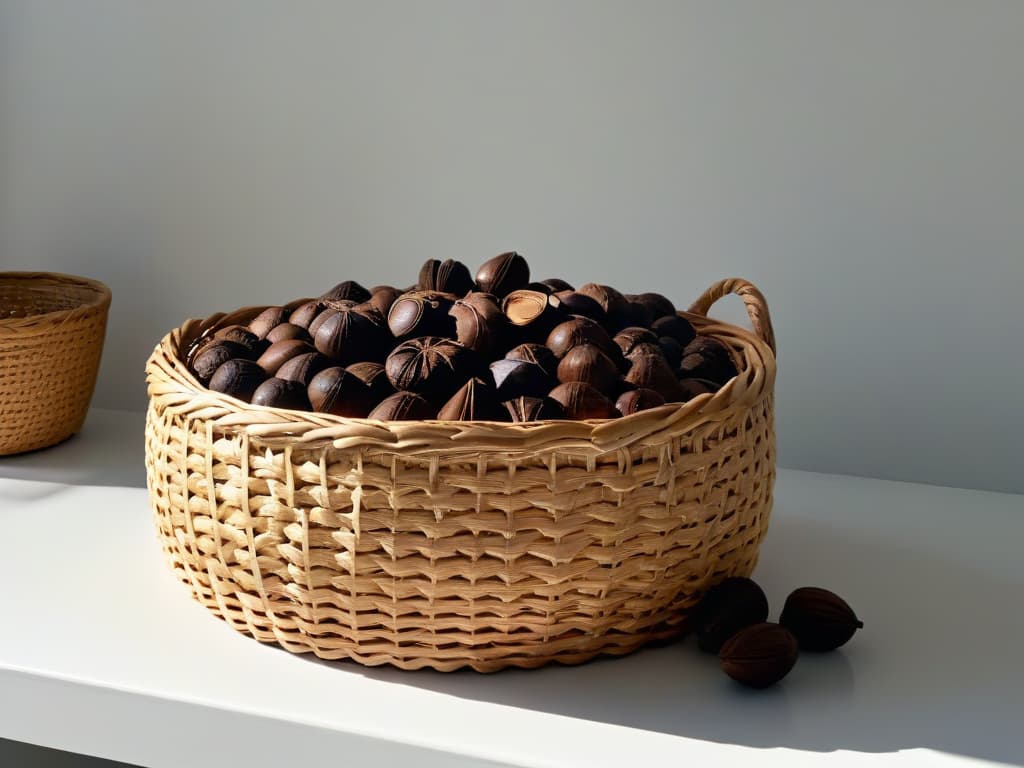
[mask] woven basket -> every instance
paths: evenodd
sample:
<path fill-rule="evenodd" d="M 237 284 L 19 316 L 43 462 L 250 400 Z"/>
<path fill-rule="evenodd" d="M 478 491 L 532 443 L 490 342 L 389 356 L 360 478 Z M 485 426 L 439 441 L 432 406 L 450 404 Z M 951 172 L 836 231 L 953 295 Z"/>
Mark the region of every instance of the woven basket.
<path fill-rule="evenodd" d="M 741 373 L 715 394 L 613 420 L 543 422 L 530 424 L 474 422 L 383 422 L 253 406 L 202 388 L 181 361 L 182 352 L 203 330 L 252 318 L 262 307 L 187 323 L 164 338 L 148 361 L 147 474 L 156 525 L 169 564 L 197 599 L 237 630 L 295 652 L 413 668 L 496 670 L 507 666 L 538 667 L 548 662 L 579 663 L 600 654 L 621 654 L 686 631 L 689 611 L 707 588 L 727 576 L 750 574 L 768 523 L 775 470 L 773 418 L 774 340 L 764 296 L 745 280 L 717 283 L 684 314 L 702 332 L 716 335 L 734 350 Z M 732 291 L 744 299 L 756 333 L 706 318 L 711 303 Z"/>
<path fill-rule="evenodd" d="M 93 392 L 104 340 L 111 293 L 105 284 L 84 278 L 45 272 L 0 272 L 0 456 L 52 446 L 81 430 Z"/>

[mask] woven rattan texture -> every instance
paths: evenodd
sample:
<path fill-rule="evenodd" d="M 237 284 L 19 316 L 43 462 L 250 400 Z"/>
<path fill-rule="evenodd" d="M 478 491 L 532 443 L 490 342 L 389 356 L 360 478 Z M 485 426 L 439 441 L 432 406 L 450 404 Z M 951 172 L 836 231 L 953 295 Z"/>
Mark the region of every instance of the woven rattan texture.
<path fill-rule="evenodd" d="M 102 350 L 111 295 L 106 286 L 91 280 L 51 273 L 0 273 L 0 456 L 47 447 L 63 440 L 81 429 L 93 392 Z"/>
<path fill-rule="evenodd" d="M 169 335 L 154 352 L 147 368 L 151 395 L 146 434 L 147 472 L 156 522 L 166 558 L 196 599 L 240 631 L 293 651 L 406 668 L 497 670 L 507 666 L 536 667 L 552 661 L 577 664 L 599 654 L 621 654 L 685 631 L 689 610 L 709 586 L 728 575 L 751 573 L 770 515 L 774 474 L 772 395 L 775 368 L 766 307 L 759 335 L 693 315 L 695 325 L 728 341 L 741 365 L 741 374 L 715 395 L 606 422 L 548 422 L 532 425 L 442 422 L 386 423 L 253 407 L 205 390 L 194 381 L 179 359 L 180 350 L 204 327 L 195 321 Z"/>

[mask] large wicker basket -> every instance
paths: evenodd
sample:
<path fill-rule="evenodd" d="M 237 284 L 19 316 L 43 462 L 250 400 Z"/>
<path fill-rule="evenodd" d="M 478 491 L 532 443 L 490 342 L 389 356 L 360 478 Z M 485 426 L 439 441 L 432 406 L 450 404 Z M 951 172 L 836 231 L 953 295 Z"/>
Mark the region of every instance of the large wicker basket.
<path fill-rule="evenodd" d="M 66 439 L 81 429 L 91 400 L 101 356 L 111 295 L 107 286 L 94 280 L 49 272 L 1 272 L 0 277 L 0 455 L 8 455 L 46 447 Z"/>
<path fill-rule="evenodd" d="M 380 422 L 252 406 L 204 389 L 181 362 L 182 350 L 205 329 L 251 318 L 260 308 L 188 323 L 164 337 L 147 364 L 150 399 L 146 436 L 148 483 L 160 539 L 171 567 L 197 600 L 238 630 L 297 653 L 413 668 L 496 670 L 508 666 L 537 667 L 549 662 L 580 663 L 599 654 L 621 654 L 686 631 L 689 611 L 706 589 L 726 576 L 750 574 L 768 523 L 775 470 L 773 418 L 774 338 L 762 293 L 744 280 L 726 280 L 710 288 L 685 315 L 700 331 L 717 335 L 734 350 L 741 372 L 716 394 L 614 420 L 520 424 L 476 422 Z M 705 317 L 713 301 L 734 291 L 745 301 L 755 333 Z"/>

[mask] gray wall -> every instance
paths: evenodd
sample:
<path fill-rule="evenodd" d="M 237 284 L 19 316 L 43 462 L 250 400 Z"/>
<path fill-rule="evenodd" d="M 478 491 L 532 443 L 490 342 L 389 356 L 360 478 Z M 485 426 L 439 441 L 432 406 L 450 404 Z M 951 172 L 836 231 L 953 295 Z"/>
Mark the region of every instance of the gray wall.
<path fill-rule="evenodd" d="M 473 265 L 504 248 L 520 249 L 542 274 L 612 283 L 628 290 L 659 288 L 685 305 L 715 279 L 734 274 L 753 279 L 770 298 L 781 348 L 778 394 L 780 459 L 785 466 L 1023 492 L 1024 346 L 1019 295 L 1024 288 L 1024 3 L 1011 0 L 604 2 L 205 2 L 59 1 L 0 0 L 0 266 L 75 271 L 105 279 L 116 296 L 96 405 L 143 408 L 142 363 L 157 338 L 187 315 L 314 294 L 340 279 L 408 284 L 425 257 L 457 257 Z"/>

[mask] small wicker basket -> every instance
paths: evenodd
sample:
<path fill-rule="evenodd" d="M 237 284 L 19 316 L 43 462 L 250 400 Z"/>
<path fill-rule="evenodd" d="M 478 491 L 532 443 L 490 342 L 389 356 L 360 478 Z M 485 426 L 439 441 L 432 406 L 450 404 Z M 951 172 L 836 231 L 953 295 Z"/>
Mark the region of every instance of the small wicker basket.
<path fill-rule="evenodd" d="M 298 653 L 413 668 L 496 670 L 508 666 L 537 667 L 549 662 L 580 663 L 599 654 L 621 654 L 686 631 L 689 611 L 707 588 L 726 576 L 750 574 L 767 527 L 775 473 L 773 415 L 774 339 L 764 296 L 745 280 L 725 280 L 710 288 L 684 315 L 702 332 L 716 335 L 733 349 L 741 372 L 717 393 L 617 419 L 516 424 L 481 422 L 382 422 L 252 406 L 207 390 L 196 382 L 180 358 L 192 340 L 209 327 L 247 321 L 262 307 L 190 322 L 163 338 L 148 362 L 147 475 L 155 521 L 168 563 L 198 600 L 240 632 Z M 706 318 L 711 303 L 733 291 L 745 301 L 755 333 Z"/>
<path fill-rule="evenodd" d="M 78 432 L 82 427 L 94 389 L 103 346 L 111 294 L 107 286 L 95 280 L 49 272 L 1 272 L 0 277 L 0 455 L 9 455 L 51 446 Z"/>

